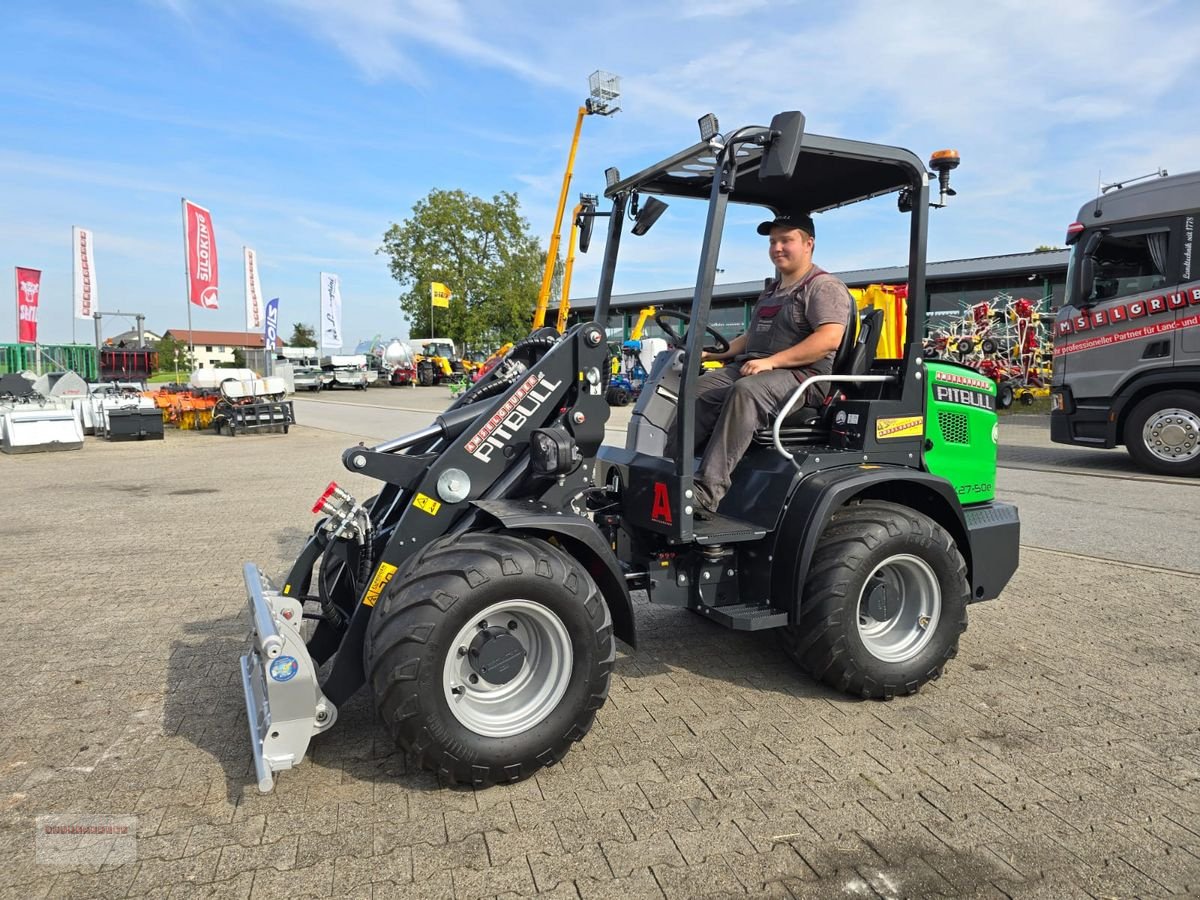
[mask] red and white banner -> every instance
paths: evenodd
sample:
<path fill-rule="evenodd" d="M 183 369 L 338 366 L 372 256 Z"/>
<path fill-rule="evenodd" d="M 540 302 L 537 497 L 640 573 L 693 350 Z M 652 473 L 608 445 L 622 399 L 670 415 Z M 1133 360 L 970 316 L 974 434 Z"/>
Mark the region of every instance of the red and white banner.
<path fill-rule="evenodd" d="M 189 302 L 202 308 L 214 310 L 218 309 L 218 268 L 215 236 L 211 218 L 208 210 L 183 198 L 183 206 Z"/>
<path fill-rule="evenodd" d="M 18 342 L 23 343 L 37 343 L 37 321 L 41 271 L 35 269 L 16 267 L 15 274 L 18 328 Z"/>
<path fill-rule="evenodd" d="M 94 258 L 94 243 L 93 234 L 90 230 L 75 226 L 72 231 L 72 240 L 74 263 L 74 317 L 81 319 L 91 319 L 98 306 L 97 285 Z"/>
<path fill-rule="evenodd" d="M 261 288 L 259 279 L 256 254 L 254 250 L 248 247 L 244 247 L 244 265 L 246 309 L 246 331 L 256 333 L 262 331 L 265 323 Z"/>

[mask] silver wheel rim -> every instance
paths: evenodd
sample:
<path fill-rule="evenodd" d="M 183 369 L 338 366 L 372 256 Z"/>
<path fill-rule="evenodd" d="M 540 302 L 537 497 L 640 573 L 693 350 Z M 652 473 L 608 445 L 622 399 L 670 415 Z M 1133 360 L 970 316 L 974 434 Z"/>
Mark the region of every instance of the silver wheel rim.
<path fill-rule="evenodd" d="M 858 606 L 858 635 L 870 655 L 884 662 L 899 663 L 910 660 L 923 651 L 936 631 L 941 615 L 941 590 L 936 574 L 925 560 L 913 555 L 903 554 L 890 557 L 877 565 L 868 577 L 861 593 Z"/>
<path fill-rule="evenodd" d="M 1171 463 L 1186 462 L 1200 456 L 1200 416 L 1188 409 L 1170 408 L 1153 413 L 1147 420 L 1142 431 L 1144 447 L 1157 459 Z"/>
<path fill-rule="evenodd" d="M 456 719 L 473 732 L 487 737 L 509 737 L 526 731 L 543 721 L 558 705 L 566 691 L 573 667 L 573 653 L 570 638 L 560 618 L 548 608 L 533 601 L 514 599 L 493 604 L 477 614 L 459 631 L 451 645 L 444 664 L 443 681 L 446 702 Z M 491 624 L 506 627 L 522 644 L 527 656 L 520 670 L 507 684 L 491 684 L 473 670 L 467 655 L 467 649 L 479 631 Z"/>

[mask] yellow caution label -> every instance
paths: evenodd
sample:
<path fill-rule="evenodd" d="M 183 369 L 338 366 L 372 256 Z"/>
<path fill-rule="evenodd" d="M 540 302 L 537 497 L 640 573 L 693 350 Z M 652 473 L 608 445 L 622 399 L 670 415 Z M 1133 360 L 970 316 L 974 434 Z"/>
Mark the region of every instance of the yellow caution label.
<path fill-rule="evenodd" d="M 290 595 L 291 591 L 291 587 L 290 583 L 285 583 L 282 590 L 282 595 Z"/>
<path fill-rule="evenodd" d="M 412 505 L 417 508 L 433 516 L 437 515 L 442 504 L 430 497 L 419 492 L 414 499 Z"/>
<path fill-rule="evenodd" d="M 876 421 L 876 440 L 907 437 L 918 437 L 924 434 L 924 421 L 923 416 L 908 416 L 904 417 L 881 418 Z"/>
<path fill-rule="evenodd" d="M 379 565 L 363 599 L 363 605 L 370 607 L 375 605 L 383 590 L 390 581 L 398 568 L 385 562 Z"/>

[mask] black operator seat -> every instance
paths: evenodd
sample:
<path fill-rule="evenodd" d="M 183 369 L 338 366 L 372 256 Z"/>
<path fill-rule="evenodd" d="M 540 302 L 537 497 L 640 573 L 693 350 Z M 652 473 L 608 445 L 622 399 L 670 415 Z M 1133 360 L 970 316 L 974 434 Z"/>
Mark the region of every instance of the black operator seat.
<path fill-rule="evenodd" d="M 841 376 L 863 375 L 868 373 L 875 360 L 884 317 L 882 308 L 871 308 L 860 311 L 852 305 L 849 324 L 835 357 L 831 374 Z M 827 404 L 823 409 L 804 407 L 792 410 L 781 427 L 781 439 L 787 442 L 814 442 L 828 437 L 828 416 L 831 405 Z M 773 445 L 772 426 L 756 431 L 754 438 L 755 443 Z M 855 388 L 849 383 L 826 385 L 829 394 Z"/>

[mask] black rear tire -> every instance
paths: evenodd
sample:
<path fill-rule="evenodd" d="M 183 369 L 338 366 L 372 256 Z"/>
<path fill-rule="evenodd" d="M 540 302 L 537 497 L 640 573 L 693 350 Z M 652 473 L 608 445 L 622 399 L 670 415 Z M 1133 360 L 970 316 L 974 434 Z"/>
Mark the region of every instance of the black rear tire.
<path fill-rule="evenodd" d="M 439 539 L 424 548 L 397 572 L 381 596 L 368 625 L 364 648 L 365 669 L 380 717 L 397 744 L 425 767 L 455 782 L 479 786 L 518 781 L 563 758 L 572 743 L 585 737 L 607 696 L 615 650 L 610 613 L 593 579 L 576 560 L 543 540 L 504 533 L 477 533 Z M 512 629 L 528 651 L 519 675 L 500 687 L 476 680 L 474 688 L 448 673 L 465 671 L 459 665 L 464 629 L 478 628 L 482 611 L 521 603 L 533 605 L 561 628 L 561 640 L 569 641 L 570 663 L 550 668 L 560 699 L 530 705 L 531 712 L 519 720 L 518 732 L 487 734 L 487 725 L 472 727 L 471 714 L 478 721 L 492 715 L 487 691 L 543 682 L 521 680 L 533 667 L 535 641 L 528 637 L 536 628 Z M 491 626 L 513 626 L 522 613 L 495 613 Z M 472 705 L 451 710 L 451 699 Z"/>
<path fill-rule="evenodd" d="M 923 684 L 939 677 L 946 662 L 956 656 L 959 636 L 966 628 L 970 592 L 964 560 L 951 536 L 934 521 L 913 509 L 882 501 L 871 500 L 845 507 L 833 515 L 814 553 L 804 588 L 799 623 L 780 631 L 785 651 L 814 678 L 848 694 L 870 699 L 886 699 L 918 691 Z M 905 604 L 917 602 L 915 590 L 897 596 L 896 583 L 885 580 L 890 571 L 927 572 L 931 590 L 936 583 L 935 612 L 922 627 L 918 618 L 906 626 Z M 891 659 L 881 657 L 881 647 L 893 638 L 904 638 L 906 627 L 911 631 L 911 644 L 897 648 Z M 885 611 L 870 619 L 870 602 L 883 581 Z M 885 610 L 892 606 L 891 627 Z"/>
<path fill-rule="evenodd" d="M 1012 407 L 1014 400 L 1014 391 L 1012 385 L 1006 382 L 1000 382 L 997 387 L 997 397 L 996 404 L 998 409 L 1008 409 Z"/>

